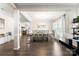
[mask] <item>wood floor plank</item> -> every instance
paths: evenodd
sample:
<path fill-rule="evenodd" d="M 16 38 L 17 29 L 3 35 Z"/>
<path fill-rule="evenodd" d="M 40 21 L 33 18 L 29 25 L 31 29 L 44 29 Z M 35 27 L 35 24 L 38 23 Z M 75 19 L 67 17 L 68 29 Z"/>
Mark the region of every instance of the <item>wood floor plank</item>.
<path fill-rule="evenodd" d="M 13 41 L 11 41 L 2 45 L 0 45 L 0 55 L 3 56 L 71 56 L 72 55 L 72 51 L 67 48 L 63 45 L 57 41 L 53 39 L 52 40 L 51 38 L 52 42 L 48 41 L 50 42 L 30 42 L 30 44 L 27 40 L 26 34 L 25 36 L 22 36 L 21 39 L 21 46 L 20 50 L 16 51 L 13 50 Z"/>

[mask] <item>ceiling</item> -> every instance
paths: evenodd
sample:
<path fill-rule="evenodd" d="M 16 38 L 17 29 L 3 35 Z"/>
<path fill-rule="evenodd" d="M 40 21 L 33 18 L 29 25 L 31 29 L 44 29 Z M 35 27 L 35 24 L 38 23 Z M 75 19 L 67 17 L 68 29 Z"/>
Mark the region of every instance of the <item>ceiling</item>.
<path fill-rule="evenodd" d="M 19 10 L 24 11 L 50 11 L 59 10 L 57 11 L 61 10 L 59 11 L 65 11 L 69 10 L 73 7 L 74 8 L 78 5 L 79 5 L 78 3 L 15 3 L 15 5 Z"/>
<path fill-rule="evenodd" d="M 20 16 L 20 20 L 23 24 L 23 22 L 29 22 L 29 20 L 21 13 L 20 12 L 21 18 Z"/>
<path fill-rule="evenodd" d="M 47 20 L 58 18 L 56 17 L 58 17 L 64 14 L 63 12 L 66 11 L 68 11 L 72 9 L 72 8 L 76 8 L 79 4 L 77 3 L 15 3 L 16 8 L 18 8 L 22 13 L 26 19 L 26 20 L 22 20 L 20 21 L 25 22 L 27 20 L 32 20 L 38 19 L 39 20 L 44 20 L 42 19 L 46 17 L 43 16 L 45 15 L 41 16 L 43 12 L 43 15 L 45 11 L 46 14 L 52 15 L 48 17 L 51 18 Z M 39 18 L 35 18 L 39 16 L 39 12 L 40 14 L 41 12 L 40 17 L 43 17 L 41 19 Z M 35 16 L 36 13 L 37 16 Z M 46 22 L 46 19 L 45 20 Z"/>
<path fill-rule="evenodd" d="M 50 12 L 52 11 L 48 12 L 50 11 L 46 12 L 48 11 L 40 12 L 42 11 L 36 12 L 32 11 L 30 12 L 21 12 L 24 16 L 25 14 L 25 18 L 26 16 L 30 21 L 34 20 L 32 21 L 38 21 L 47 22 L 55 19 L 59 17 L 60 16 L 61 16 L 66 12 L 56 12 L 58 11 Z"/>

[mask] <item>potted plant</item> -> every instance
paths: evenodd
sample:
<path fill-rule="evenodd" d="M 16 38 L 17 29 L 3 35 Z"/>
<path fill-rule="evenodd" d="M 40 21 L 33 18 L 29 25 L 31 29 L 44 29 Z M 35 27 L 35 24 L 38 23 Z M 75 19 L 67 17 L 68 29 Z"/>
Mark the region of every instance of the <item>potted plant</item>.
<path fill-rule="evenodd" d="M 77 16 L 76 21 L 78 24 L 79 22 L 79 16 Z"/>

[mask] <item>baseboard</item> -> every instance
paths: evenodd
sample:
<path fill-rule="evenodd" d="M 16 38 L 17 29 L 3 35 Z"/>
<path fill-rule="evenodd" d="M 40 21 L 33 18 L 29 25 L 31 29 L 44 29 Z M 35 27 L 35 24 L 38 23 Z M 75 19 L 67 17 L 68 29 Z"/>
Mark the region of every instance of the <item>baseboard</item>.
<path fill-rule="evenodd" d="M 60 40 L 58 41 L 65 46 L 70 49 L 72 49 L 77 48 L 75 46 L 71 46 L 64 42 Z"/>

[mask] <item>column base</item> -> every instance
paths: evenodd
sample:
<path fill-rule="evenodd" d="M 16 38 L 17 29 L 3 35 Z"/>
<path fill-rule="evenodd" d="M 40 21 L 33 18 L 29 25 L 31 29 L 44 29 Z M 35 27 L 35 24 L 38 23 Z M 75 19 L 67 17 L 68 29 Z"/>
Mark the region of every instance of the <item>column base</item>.
<path fill-rule="evenodd" d="M 21 47 L 17 48 L 13 48 L 13 50 L 19 50 L 20 48 Z"/>

